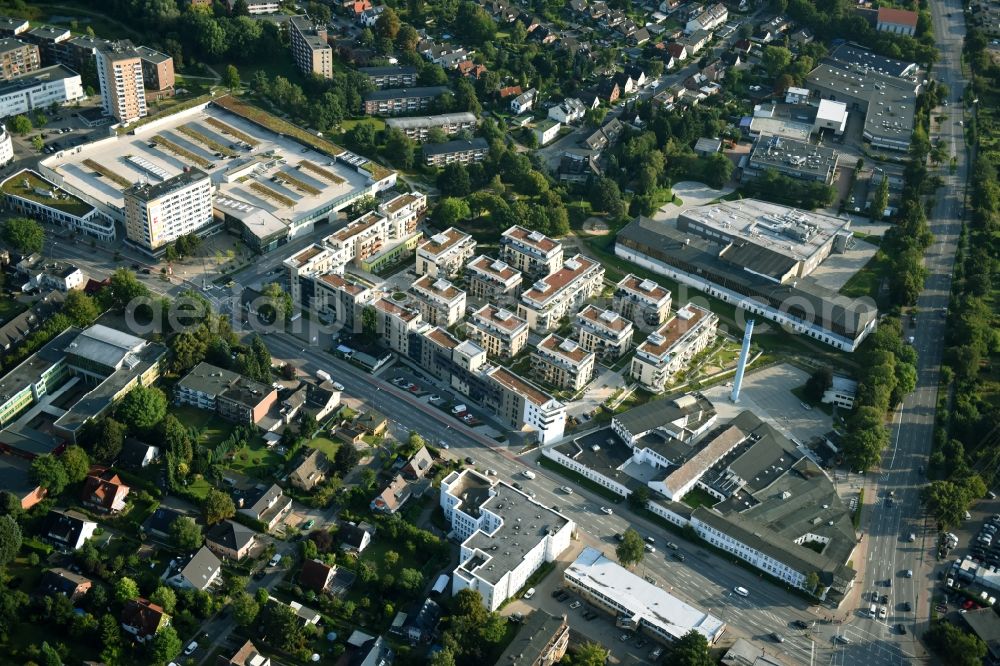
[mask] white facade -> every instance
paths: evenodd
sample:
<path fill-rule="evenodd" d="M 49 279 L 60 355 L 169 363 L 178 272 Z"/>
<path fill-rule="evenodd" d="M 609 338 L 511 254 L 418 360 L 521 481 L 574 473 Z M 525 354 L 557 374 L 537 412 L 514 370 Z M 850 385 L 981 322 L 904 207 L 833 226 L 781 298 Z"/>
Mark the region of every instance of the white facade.
<path fill-rule="evenodd" d="M 654 392 L 662 392 L 678 373 L 686 369 L 694 357 L 715 341 L 719 317 L 710 311 L 689 303 L 676 311 L 676 315 L 651 334 L 638 347 L 632 360 L 630 374 L 645 389 Z"/>
<path fill-rule="evenodd" d="M 433 277 L 450 277 L 456 275 L 468 260 L 475 255 L 476 242 L 470 235 L 455 228 L 450 228 L 421 242 L 416 252 L 416 275 L 429 275 Z"/>
<path fill-rule="evenodd" d="M 766 572 L 797 588 L 805 589 L 806 573 L 798 571 L 784 563 L 754 548 L 700 520 L 695 514 L 689 522 L 699 536 L 711 544 L 728 552 L 740 558 L 761 570 Z"/>
<path fill-rule="evenodd" d="M 112 219 L 96 208 L 88 205 L 80 200 L 79 212 L 69 212 L 63 204 L 76 198 L 59 188 L 36 172 L 26 170 L 13 175 L 0 186 L 4 190 L 6 203 L 10 210 L 89 235 L 101 241 L 110 242 L 116 239 L 116 228 Z M 7 185 L 11 181 L 18 183 L 28 182 L 32 192 L 30 196 L 25 192 L 24 196 L 19 195 Z M 35 189 L 40 182 L 41 188 Z"/>
<path fill-rule="evenodd" d="M 81 76 L 61 65 L 56 65 L 31 72 L 11 80 L 0 86 L 0 118 L 27 113 L 35 109 L 45 109 L 54 104 L 61 105 L 85 98 Z"/>
<path fill-rule="evenodd" d="M 845 102 L 840 102 L 827 99 L 821 99 L 819 105 L 813 129 L 814 133 L 818 132 L 823 129 L 832 129 L 837 136 L 841 134 L 845 131 L 848 115 L 847 106 Z"/>
<path fill-rule="evenodd" d="M 548 120 L 540 123 L 534 128 L 534 133 L 538 141 L 538 145 L 542 146 L 546 145 L 558 137 L 561 126 L 559 122 Z"/>
<path fill-rule="evenodd" d="M 710 31 L 714 30 L 725 23 L 728 19 L 728 11 L 724 4 L 718 3 L 708 8 L 687 22 L 685 30 L 688 33 L 693 33 L 699 30 Z"/>
<path fill-rule="evenodd" d="M 586 111 L 586 106 L 579 99 L 573 98 L 568 98 L 559 104 L 550 108 L 548 111 L 549 118 L 560 123 L 567 124 L 573 123 L 583 119 Z"/>
<path fill-rule="evenodd" d="M 585 301 L 600 290 L 605 272 L 603 266 L 588 258 L 579 254 L 565 261 L 562 268 L 535 283 L 521 295 L 521 301 L 518 306 L 518 315 L 527 321 L 531 329 L 540 332 L 555 329 L 562 317 L 573 314 Z"/>
<path fill-rule="evenodd" d="M 5 164 L 13 160 L 14 154 L 11 135 L 6 130 L 5 126 L 0 125 L 0 164 Z"/>
<path fill-rule="evenodd" d="M 195 232 L 213 222 L 212 181 L 206 173 L 194 169 L 152 186 L 146 185 L 134 186 L 125 191 L 125 210 L 126 230 L 129 240 L 148 250 L 157 250 L 181 236 Z"/>
<path fill-rule="evenodd" d="M 832 404 L 845 409 L 852 409 L 856 398 L 858 382 L 842 377 L 834 376 L 832 386 L 824 392 L 821 402 L 825 404 Z"/>

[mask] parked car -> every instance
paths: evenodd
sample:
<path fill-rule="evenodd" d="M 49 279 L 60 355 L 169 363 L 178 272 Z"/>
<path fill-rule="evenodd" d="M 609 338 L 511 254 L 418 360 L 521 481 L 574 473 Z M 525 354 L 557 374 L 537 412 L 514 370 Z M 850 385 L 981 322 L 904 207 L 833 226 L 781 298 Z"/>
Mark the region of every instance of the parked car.
<path fill-rule="evenodd" d="M 613 514 L 613 510 L 607 507 L 601 506 L 600 509 L 601 512 L 607 515 L 611 515 Z"/>
<path fill-rule="evenodd" d="M 184 655 L 190 655 L 194 653 L 198 649 L 198 645 L 197 641 L 193 641 L 184 649 Z"/>
<path fill-rule="evenodd" d="M 581 607 L 582 603 L 579 601 L 575 601 L 570 604 L 569 608 L 574 610 Z"/>
<path fill-rule="evenodd" d="M 902 635 L 906 635 L 907 631 L 905 625 L 902 623 L 897 623 L 896 628 L 898 633 Z"/>
<path fill-rule="evenodd" d="M 783 643 L 785 641 L 784 637 L 780 634 L 776 632 L 772 632 L 770 635 L 771 639 L 775 642 L 779 643 Z"/>
<path fill-rule="evenodd" d="M 808 629 L 810 625 L 806 622 L 802 620 L 797 620 L 792 623 L 793 627 L 800 629 Z"/>

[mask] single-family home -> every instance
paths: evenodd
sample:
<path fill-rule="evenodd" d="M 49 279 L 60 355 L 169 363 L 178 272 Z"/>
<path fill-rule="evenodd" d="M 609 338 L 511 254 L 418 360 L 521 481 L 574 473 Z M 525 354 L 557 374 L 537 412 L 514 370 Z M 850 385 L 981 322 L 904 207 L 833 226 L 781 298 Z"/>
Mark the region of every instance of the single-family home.
<path fill-rule="evenodd" d="M 122 611 L 121 618 L 122 628 L 138 642 L 143 643 L 154 636 L 164 627 L 170 625 L 170 616 L 164 612 L 162 607 L 143 598 L 137 598 L 126 602 Z"/>
<path fill-rule="evenodd" d="M 533 88 L 532 88 L 516 96 L 510 103 L 510 109 L 516 114 L 526 113 L 532 109 L 537 96 L 537 91 Z"/>
<path fill-rule="evenodd" d="M 422 446 L 419 450 L 415 452 L 402 468 L 400 472 L 404 477 L 410 480 L 422 479 L 433 466 L 433 460 L 426 446 Z"/>
<path fill-rule="evenodd" d="M 257 533 L 253 530 L 240 523 L 229 520 L 225 520 L 211 527 L 205 535 L 205 544 L 219 556 L 238 561 L 246 557 L 256 544 Z"/>
<path fill-rule="evenodd" d="M 317 594 L 327 592 L 336 574 L 337 567 L 328 565 L 316 559 L 308 559 L 303 562 L 299 576 L 299 584 L 303 589 L 311 590 Z"/>
<path fill-rule="evenodd" d="M 273 529 L 276 524 L 287 515 L 292 506 L 292 498 L 284 497 L 282 489 L 273 483 L 270 487 L 262 485 L 250 490 L 244 496 L 239 497 L 238 506 L 239 512 L 264 524 L 267 530 Z"/>
<path fill-rule="evenodd" d="M 532 131 L 538 143 L 538 146 L 544 146 L 556 139 L 562 126 L 558 121 L 547 118 L 537 123 Z"/>
<path fill-rule="evenodd" d="M 382 492 L 371 501 L 370 506 L 371 510 L 388 514 L 394 514 L 408 501 L 412 494 L 412 489 L 407 481 L 400 475 L 396 475 Z"/>
<path fill-rule="evenodd" d="M 643 68 L 637 65 L 629 65 L 624 68 L 624 73 L 630 77 L 637 89 L 645 87 L 649 81 Z"/>
<path fill-rule="evenodd" d="M 374 410 L 370 410 L 358 415 L 355 420 L 356 425 L 357 425 L 370 435 L 377 437 L 381 436 L 385 433 L 388 426 L 388 419 L 382 414 Z"/>
<path fill-rule="evenodd" d="M 622 93 L 621 89 L 617 82 L 612 79 L 605 79 L 600 82 L 596 88 L 596 92 L 599 97 L 610 104 L 614 104 L 618 100 Z"/>
<path fill-rule="evenodd" d="M 216 662 L 217 666 L 271 666 L 271 659 L 262 654 L 250 640 L 247 640 L 233 656 L 228 658 L 219 655 Z"/>
<path fill-rule="evenodd" d="M 650 34 L 647 28 L 643 27 L 642 26 L 629 34 L 627 38 L 629 43 L 635 46 L 640 46 L 650 41 Z"/>
<path fill-rule="evenodd" d="M 502 100 L 517 96 L 522 94 L 522 88 L 518 85 L 513 86 L 509 86 L 503 87 L 498 90 L 498 97 Z"/>
<path fill-rule="evenodd" d="M 636 92 L 637 88 L 635 81 L 626 73 L 622 72 L 619 72 L 614 75 L 613 79 L 620 89 L 622 95 L 628 95 Z"/>
<path fill-rule="evenodd" d="M 92 467 L 84 482 L 81 497 L 83 504 L 105 513 L 118 513 L 126 507 L 125 499 L 129 493 L 130 489 L 113 470 L 101 467 Z"/>
<path fill-rule="evenodd" d="M 44 537 L 58 546 L 72 550 L 78 550 L 86 540 L 92 537 L 97 527 L 97 523 L 90 520 L 85 516 L 77 511 L 52 509 L 47 516 L 47 524 L 42 533 Z"/>
<path fill-rule="evenodd" d="M 14 495 L 18 499 L 23 510 L 29 509 L 37 504 L 47 495 L 47 491 L 32 480 L 30 469 L 32 464 L 25 459 L 14 455 L 0 455 L 0 488 Z"/>
<path fill-rule="evenodd" d="M 688 51 L 686 45 L 679 42 L 674 42 L 666 46 L 666 50 L 669 56 L 677 63 L 683 62 L 688 56 Z"/>
<path fill-rule="evenodd" d="M 45 571 L 37 589 L 38 593 L 50 596 L 60 594 L 74 602 L 84 596 L 91 588 L 93 584 L 90 579 L 63 568 L 53 568 Z"/>
<path fill-rule="evenodd" d="M 325 454 L 317 449 L 311 449 L 308 454 L 304 455 L 301 461 L 289 475 L 288 479 L 294 486 L 308 493 L 325 480 L 331 466 L 330 462 Z"/>
<path fill-rule="evenodd" d="M 583 119 L 587 110 L 582 101 L 576 98 L 567 98 L 558 104 L 549 108 L 548 113 L 549 118 L 559 123 L 568 124 L 574 123 Z"/>
<path fill-rule="evenodd" d="M 171 538 L 171 526 L 177 518 L 185 516 L 185 514 L 177 510 L 161 506 L 155 510 L 151 516 L 147 519 L 141 528 L 148 534 L 161 538 Z"/>
<path fill-rule="evenodd" d="M 130 437 L 125 440 L 119 459 L 119 464 L 129 469 L 140 469 L 145 467 L 154 462 L 160 458 L 160 448 L 156 446 L 142 441 L 134 437 Z"/>
<path fill-rule="evenodd" d="M 181 589 L 192 589 L 204 591 L 221 577 L 221 561 L 208 547 L 202 546 L 178 572 L 167 579 L 170 584 Z"/>
<path fill-rule="evenodd" d="M 365 550 L 368 546 L 374 533 L 374 527 L 364 522 L 357 524 L 350 522 L 341 524 L 337 533 L 340 540 L 340 548 L 346 552 L 354 554 L 359 554 Z"/>

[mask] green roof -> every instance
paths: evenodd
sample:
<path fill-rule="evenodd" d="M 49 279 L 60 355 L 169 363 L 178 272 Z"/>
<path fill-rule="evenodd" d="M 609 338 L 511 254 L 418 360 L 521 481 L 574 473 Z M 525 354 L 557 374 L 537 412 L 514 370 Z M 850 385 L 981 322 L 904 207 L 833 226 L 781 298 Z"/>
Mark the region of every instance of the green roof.
<path fill-rule="evenodd" d="M 35 172 L 28 170 L 23 170 L 8 178 L 0 187 L 5 194 L 14 196 L 27 200 L 82 218 L 93 210 L 93 206 L 70 194 L 61 189 Z M 49 196 L 44 192 L 52 192 L 55 196 Z"/>

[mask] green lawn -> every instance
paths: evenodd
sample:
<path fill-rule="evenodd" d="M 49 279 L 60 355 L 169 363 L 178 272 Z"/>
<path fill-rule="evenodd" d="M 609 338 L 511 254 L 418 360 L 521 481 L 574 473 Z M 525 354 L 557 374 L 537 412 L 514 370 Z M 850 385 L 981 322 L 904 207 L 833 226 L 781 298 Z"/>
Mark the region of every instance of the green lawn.
<path fill-rule="evenodd" d="M 333 459 L 341 444 L 333 441 L 325 437 L 317 437 L 306 443 L 308 447 L 322 451 L 329 459 Z"/>
<path fill-rule="evenodd" d="M 185 405 L 183 406 L 171 406 L 171 412 L 186 426 L 195 428 L 199 433 L 198 443 L 208 447 L 213 447 L 227 438 L 232 433 L 234 426 L 211 412 Z"/>
<path fill-rule="evenodd" d="M 204 499 L 213 486 L 206 481 L 202 476 L 198 478 L 188 482 L 187 490 L 200 499 Z"/>
<path fill-rule="evenodd" d="M 840 294 L 854 298 L 868 297 L 877 300 L 880 284 L 887 268 L 886 257 L 881 252 L 877 252 L 875 256 L 863 267 L 849 279 L 845 285 L 840 289 Z"/>
<path fill-rule="evenodd" d="M 259 437 L 257 440 L 235 451 L 232 459 L 227 463 L 227 467 L 241 473 L 262 478 L 271 478 L 275 470 L 284 462 L 283 458 L 272 450 L 265 447 Z"/>
<path fill-rule="evenodd" d="M 683 496 L 683 503 L 693 508 L 697 508 L 700 506 L 712 507 L 719 502 L 719 500 L 700 488 L 694 488 Z"/>

